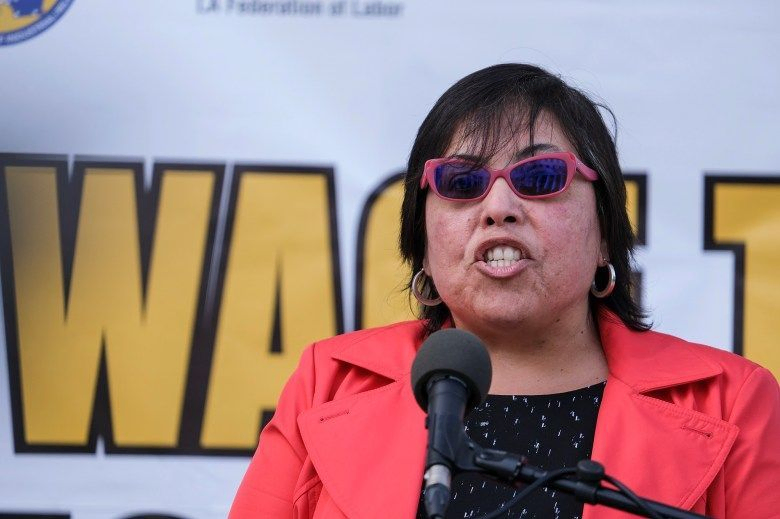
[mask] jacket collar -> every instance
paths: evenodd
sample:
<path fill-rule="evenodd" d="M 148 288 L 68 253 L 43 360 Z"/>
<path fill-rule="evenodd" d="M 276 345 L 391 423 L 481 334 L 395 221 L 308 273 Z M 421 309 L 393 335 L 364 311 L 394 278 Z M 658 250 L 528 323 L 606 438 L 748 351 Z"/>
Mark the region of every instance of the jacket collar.
<path fill-rule="evenodd" d="M 681 345 L 686 343 L 678 338 L 654 332 L 655 341 L 652 348 L 642 347 L 647 345 L 646 334 L 627 328 L 614 313 L 603 309 L 599 314 L 598 324 L 600 335 L 611 377 L 617 378 L 639 393 L 690 383 L 719 375 L 722 371 L 721 366 Z M 400 380 L 409 375 L 412 361 L 424 338 L 424 327 L 421 321 L 409 321 L 387 327 L 370 330 L 348 342 L 333 354 L 334 359 L 363 368 L 392 380 Z M 383 333 L 387 336 L 389 331 L 389 338 L 397 343 L 396 348 L 386 340 L 371 340 L 375 335 Z"/>
<path fill-rule="evenodd" d="M 425 328 L 423 321 L 407 321 L 384 327 L 372 329 L 355 335 L 354 339 L 347 342 L 332 355 L 333 359 L 365 369 L 389 379 L 396 381 L 405 380 L 409 377 L 413 360 L 424 339 Z M 376 335 L 381 335 L 381 340 L 376 340 Z"/>
<path fill-rule="evenodd" d="M 719 365 L 696 353 L 692 348 L 686 347 L 688 343 L 678 338 L 656 332 L 650 334 L 632 330 L 625 326 L 615 314 L 607 310 L 602 310 L 599 314 L 598 326 L 601 340 L 606 358 L 610 376 L 620 380 L 638 393 L 644 393 L 673 386 L 686 384 L 722 374 L 722 369 Z"/>
<path fill-rule="evenodd" d="M 706 379 L 723 372 L 718 365 L 698 354 L 682 340 L 652 332 L 638 332 L 627 329 L 614 314 L 603 310 L 599 316 L 599 329 L 609 369 L 609 377 L 599 415 L 592 458 L 605 464 L 607 472 L 627 484 L 640 495 L 678 507 L 689 508 L 699 499 L 721 467 L 738 431 L 735 426 L 680 405 L 647 396 L 649 392 Z M 422 322 L 407 322 L 356 334 L 333 353 L 334 359 L 369 371 L 393 381 L 382 387 L 317 406 L 299 416 L 299 424 L 310 455 L 324 486 L 347 517 L 358 519 L 372 517 L 413 517 L 419 500 L 426 444 L 425 416 L 414 401 L 409 378 L 412 361 L 424 337 Z M 607 519 L 628 517 L 625 513 L 586 505 L 584 519 Z"/>

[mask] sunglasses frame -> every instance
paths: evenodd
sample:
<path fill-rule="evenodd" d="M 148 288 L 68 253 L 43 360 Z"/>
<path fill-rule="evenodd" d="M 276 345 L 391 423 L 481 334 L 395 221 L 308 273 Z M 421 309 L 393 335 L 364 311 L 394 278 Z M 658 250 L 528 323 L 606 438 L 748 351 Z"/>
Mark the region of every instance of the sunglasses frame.
<path fill-rule="evenodd" d="M 468 202 L 481 200 L 487 196 L 497 178 L 503 178 L 511 189 L 518 197 L 526 199 L 541 199 L 556 196 L 564 192 L 568 187 L 578 171 L 588 181 L 593 182 L 599 178 L 597 172 L 583 163 L 572 152 L 554 152 L 535 155 L 511 164 L 504 168 L 497 170 L 486 167 L 478 168 L 487 171 L 490 175 L 490 181 L 484 193 L 478 197 L 472 198 L 452 198 L 445 196 L 439 192 L 435 184 L 435 171 L 438 166 L 448 163 L 453 163 L 467 165 L 474 165 L 467 160 L 456 158 L 441 158 L 431 159 L 425 162 L 420 188 L 425 189 L 428 185 L 434 193 L 442 199 L 458 202 Z M 540 195 L 526 195 L 519 192 L 512 183 L 510 175 L 511 171 L 524 164 L 538 160 L 559 159 L 564 161 L 567 167 L 565 184 L 560 190 L 552 193 Z"/>

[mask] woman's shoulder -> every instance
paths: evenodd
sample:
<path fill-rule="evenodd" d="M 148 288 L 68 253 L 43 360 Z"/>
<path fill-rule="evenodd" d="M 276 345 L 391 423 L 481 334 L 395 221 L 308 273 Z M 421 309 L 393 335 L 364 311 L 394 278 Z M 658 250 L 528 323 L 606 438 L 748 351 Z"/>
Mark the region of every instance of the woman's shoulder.
<path fill-rule="evenodd" d="M 658 384 L 676 385 L 675 381 L 682 383 L 708 379 L 717 379 L 731 387 L 740 386 L 749 378 L 765 380 L 769 383 L 778 384 L 771 372 L 745 357 L 723 349 L 687 340 L 670 334 L 652 330 L 646 331 L 631 330 L 618 320 L 602 319 L 600 323 L 603 346 L 611 369 L 633 385 L 643 387 L 652 387 Z"/>
<path fill-rule="evenodd" d="M 411 364 L 421 341 L 425 326 L 423 321 L 407 321 L 384 326 L 359 330 L 323 339 L 310 344 L 303 352 L 296 370 L 288 384 L 296 394 L 306 395 L 302 401 L 309 402 L 303 407 L 309 407 L 355 394 L 378 388 L 395 381 L 408 381 Z"/>
<path fill-rule="evenodd" d="M 413 320 L 350 332 L 316 341 L 307 348 L 302 357 L 302 363 L 311 364 L 313 370 L 323 373 L 342 373 L 356 367 L 378 375 L 396 380 L 406 376 L 409 372 L 411 364 L 424 337 L 425 329 L 425 321 Z"/>
<path fill-rule="evenodd" d="M 716 391 L 721 394 L 726 405 L 735 405 L 739 400 L 750 401 L 758 395 L 765 403 L 772 402 L 776 405 L 780 394 L 780 387 L 776 378 L 771 371 L 757 363 L 738 354 L 708 345 L 693 342 L 664 333 L 649 331 L 649 338 L 655 342 L 665 345 L 680 363 L 679 373 L 684 374 L 695 366 L 705 375 L 709 369 L 711 377 L 702 376 L 702 381 L 707 380 L 709 391 Z M 684 362 L 687 366 L 681 366 Z"/>
<path fill-rule="evenodd" d="M 765 370 L 762 366 L 740 355 L 725 349 L 691 341 L 666 333 L 651 330 L 646 333 L 650 341 L 665 348 L 670 348 L 672 353 L 680 353 L 684 352 L 692 354 L 704 361 L 715 364 L 726 372 L 733 373 L 742 373 L 746 376 L 757 370 Z"/>
<path fill-rule="evenodd" d="M 359 344 L 381 343 L 393 341 L 412 342 L 420 342 L 425 329 L 423 320 L 410 320 L 374 327 L 357 330 L 318 340 L 312 344 L 315 348 L 324 352 L 333 352 Z"/>

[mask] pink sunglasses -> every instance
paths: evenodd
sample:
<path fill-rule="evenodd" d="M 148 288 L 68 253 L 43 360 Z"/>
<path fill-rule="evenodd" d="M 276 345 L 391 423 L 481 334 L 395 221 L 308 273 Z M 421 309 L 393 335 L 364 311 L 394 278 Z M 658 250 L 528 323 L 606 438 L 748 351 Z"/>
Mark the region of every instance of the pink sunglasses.
<path fill-rule="evenodd" d="M 518 197 L 531 199 L 546 198 L 562 193 L 569 185 L 578 170 L 586 180 L 593 182 L 599 178 L 597 172 L 583 163 L 572 152 L 556 152 L 536 155 L 510 165 L 500 170 L 493 170 L 486 167 L 478 167 L 466 160 L 455 158 L 440 158 L 428 160 L 425 164 L 421 184 L 422 189 L 430 185 L 433 191 L 441 198 L 454 201 L 473 201 L 480 200 L 486 196 L 497 178 L 503 178 Z"/>

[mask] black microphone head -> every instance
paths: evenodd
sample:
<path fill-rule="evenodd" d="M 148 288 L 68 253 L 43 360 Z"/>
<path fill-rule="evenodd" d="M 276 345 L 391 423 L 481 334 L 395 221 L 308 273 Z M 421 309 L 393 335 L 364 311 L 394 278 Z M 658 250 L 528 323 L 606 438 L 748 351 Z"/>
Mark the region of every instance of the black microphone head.
<path fill-rule="evenodd" d="M 492 368 L 489 355 L 481 340 L 472 333 L 457 329 L 443 329 L 433 333 L 424 341 L 413 362 L 411 374 L 413 390 L 416 400 L 424 411 L 428 411 L 427 383 L 433 374 L 446 374 L 455 376 L 467 385 L 469 392 L 469 400 L 467 404 L 467 411 L 485 400 L 490 387 L 492 376 Z"/>

